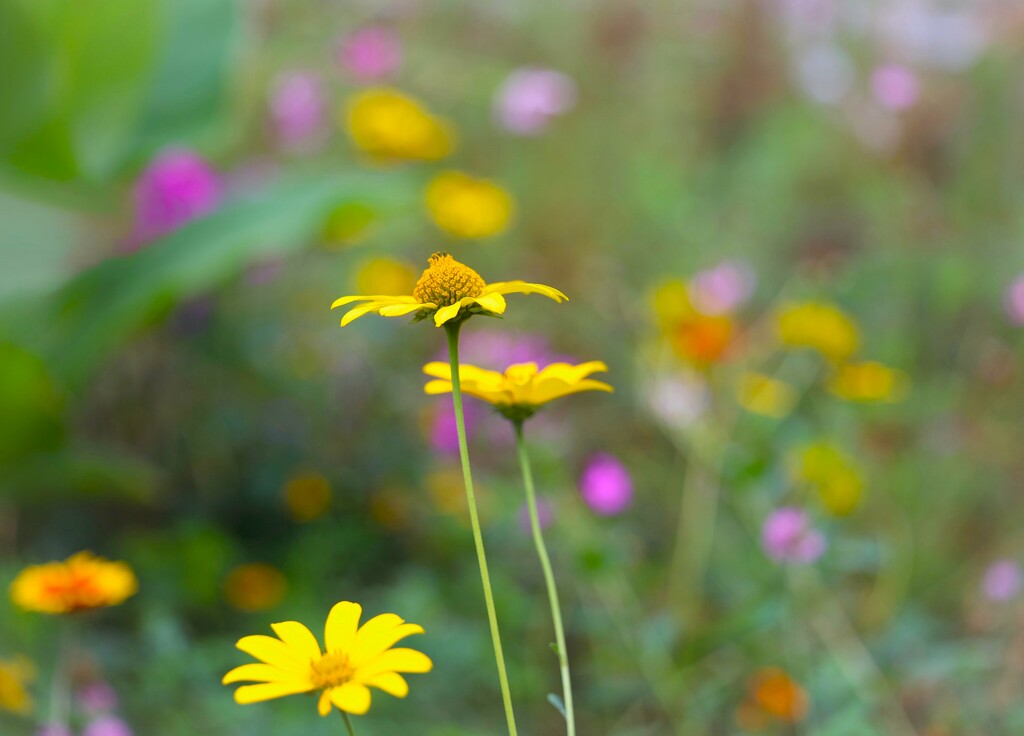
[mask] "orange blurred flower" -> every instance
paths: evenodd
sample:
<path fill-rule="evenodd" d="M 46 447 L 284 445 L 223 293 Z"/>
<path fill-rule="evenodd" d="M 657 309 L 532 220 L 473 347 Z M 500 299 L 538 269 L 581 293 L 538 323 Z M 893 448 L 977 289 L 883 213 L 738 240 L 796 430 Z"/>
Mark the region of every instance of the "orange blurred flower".
<path fill-rule="evenodd" d="M 65 614 L 120 604 L 137 591 L 137 580 L 131 568 L 125 562 L 112 562 L 83 551 L 73 555 L 63 562 L 54 562 L 28 567 L 21 571 L 12 583 L 10 590 L 12 601 L 23 609 L 50 614 Z"/>
<path fill-rule="evenodd" d="M 331 490 L 329 481 L 323 475 L 316 473 L 302 473 L 294 476 L 288 480 L 284 488 L 284 496 L 286 505 L 293 519 L 300 522 L 307 522 L 323 516 L 329 508 L 331 503 Z"/>
<path fill-rule="evenodd" d="M 671 334 L 672 345 L 680 357 L 698 366 L 705 366 L 722 361 L 733 344 L 736 330 L 733 320 L 726 316 L 711 316 L 696 313 L 678 323 Z"/>
<path fill-rule="evenodd" d="M 754 674 L 749 683 L 747 696 L 737 709 L 736 719 L 741 728 L 748 730 L 758 730 L 769 726 L 773 723 L 797 724 L 805 719 L 809 709 L 809 700 L 805 690 L 782 669 L 770 667 L 760 669 Z"/>
<path fill-rule="evenodd" d="M 239 610 L 247 612 L 261 611 L 272 608 L 282 601 L 287 590 L 287 581 L 283 573 L 274 566 L 263 563 L 249 563 L 236 566 L 230 571 L 224 583 L 224 595 L 228 603 Z"/>

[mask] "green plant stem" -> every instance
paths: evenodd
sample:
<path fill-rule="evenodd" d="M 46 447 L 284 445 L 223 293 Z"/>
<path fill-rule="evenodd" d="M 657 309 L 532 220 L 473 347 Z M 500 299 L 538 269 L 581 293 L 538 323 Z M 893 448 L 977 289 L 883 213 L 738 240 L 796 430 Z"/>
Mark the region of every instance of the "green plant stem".
<path fill-rule="evenodd" d="M 563 701 L 568 736 L 575 736 L 575 725 L 572 690 L 566 642 L 557 588 L 548 552 L 544 540 L 539 517 L 532 471 L 523 432 L 523 422 L 518 420 L 514 424 L 519 458 L 527 501 L 532 534 L 543 572 L 554 626 L 558 658 L 560 667 L 563 693 Z"/>
<path fill-rule="evenodd" d="M 445 326 L 451 370 L 453 403 L 457 429 L 457 433 L 468 508 L 479 567 L 492 641 L 498 672 L 509 735 L 516 736 L 517 732 L 510 690 L 501 642 L 486 556 L 476 502 L 469 459 L 463 410 L 459 366 L 458 343 L 460 324 Z"/>
<path fill-rule="evenodd" d="M 348 736 L 355 736 L 355 731 L 349 715 L 344 711 L 340 711 L 344 720 Z"/>

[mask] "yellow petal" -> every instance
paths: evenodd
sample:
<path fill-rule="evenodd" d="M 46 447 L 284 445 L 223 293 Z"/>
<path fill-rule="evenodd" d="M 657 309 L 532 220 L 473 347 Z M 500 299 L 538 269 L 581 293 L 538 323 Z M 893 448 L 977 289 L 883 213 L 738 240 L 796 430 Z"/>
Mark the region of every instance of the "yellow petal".
<path fill-rule="evenodd" d="M 388 649 L 359 670 L 358 676 L 362 679 L 368 679 L 382 672 L 426 673 L 432 669 L 432 662 L 429 657 L 421 652 L 407 648 Z"/>
<path fill-rule="evenodd" d="M 409 687 L 407 681 L 399 674 L 395 672 L 382 672 L 364 681 L 363 684 L 369 687 L 375 687 L 387 693 L 396 697 L 403 698 L 409 693 Z"/>
<path fill-rule="evenodd" d="M 341 710 L 356 715 L 363 715 L 369 710 L 371 702 L 371 695 L 369 690 L 366 686 L 352 682 L 349 682 L 339 687 L 329 690 L 331 701 Z"/>
<path fill-rule="evenodd" d="M 290 695 L 308 692 L 314 688 L 310 682 L 288 681 L 290 682 L 278 682 L 244 686 L 237 688 L 234 694 L 235 701 L 240 704 L 249 704 Z"/>
<path fill-rule="evenodd" d="M 380 642 L 385 641 L 392 630 L 404 623 L 402 618 L 392 613 L 384 613 L 369 619 L 357 632 L 351 648 L 350 657 L 351 664 L 355 667 L 369 659 L 376 656 L 390 645 L 380 646 Z"/>
<path fill-rule="evenodd" d="M 382 316 L 389 317 L 395 317 L 402 316 L 421 309 L 435 308 L 437 306 L 430 303 L 422 303 L 416 302 L 409 304 L 398 304 L 381 307 L 379 311 Z"/>
<path fill-rule="evenodd" d="M 318 713 L 322 716 L 326 716 L 330 714 L 332 706 L 329 690 L 324 690 L 321 694 L 318 700 Z"/>
<path fill-rule="evenodd" d="M 355 637 L 362 612 L 362 608 L 359 604 L 346 601 L 342 601 L 333 606 L 327 618 L 325 626 L 325 647 L 328 652 L 339 650 L 345 651 L 349 650 Z"/>
<path fill-rule="evenodd" d="M 516 280 L 518 281 L 501 282 L 497 282 L 489 284 L 483 289 L 482 295 L 493 294 L 499 294 L 520 293 L 525 294 L 536 293 L 541 294 L 558 302 L 568 301 L 568 297 L 558 290 L 552 287 L 540 284 L 529 283 Z"/>
<path fill-rule="evenodd" d="M 371 312 L 379 311 L 383 305 L 381 302 L 371 302 L 352 309 L 343 316 L 340 322 L 340 326 L 344 327 L 359 318 Z"/>
<path fill-rule="evenodd" d="M 607 372 L 608 368 L 606 364 L 601 361 L 591 361 L 578 365 L 574 365 L 562 362 L 548 365 L 539 373 L 536 380 L 540 381 L 549 378 L 557 378 L 571 384 L 579 381 L 596 372 Z"/>
<path fill-rule="evenodd" d="M 435 326 L 440 327 L 448 321 L 456 317 L 466 301 L 465 297 L 454 304 L 442 307 L 435 312 L 434 316 Z"/>
<path fill-rule="evenodd" d="M 293 672 L 305 672 L 308 668 L 309 660 L 290 648 L 280 640 L 266 635 L 252 635 L 241 638 L 236 644 L 237 649 L 249 654 L 265 663 Z"/>
<path fill-rule="evenodd" d="M 438 395 L 447 393 L 451 393 L 453 389 L 451 381 L 439 380 L 428 381 L 424 388 L 425 393 L 429 395 Z"/>
<path fill-rule="evenodd" d="M 284 643 L 299 656 L 307 660 L 319 658 L 322 654 L 318 641 L 309 629 L 301 623 L 293 621 L 272 624 L 271 627 Z"/>
<path fill-rule="evenodd" d="M 499 293 L 488 293 L 474 299 L 476 303 L 483 308 L 491 312 L 498 314 L 503 314 L 506 310 L 507 305 L 503 296 Z"/>
<path fill-rule="evenodd" d="M 253 664 L 242 665 L 231 670 L 222 678 L 222 684 L 228 684 L 243 681 L 266 682 L 272 682 L 295 681 L 299 675 L 294 671 L 286 670 L 267 664 Z"/>
<path fill-rule="evenodd" d="M 423 366 L 423 372 L 429 376 L 450 381 L 451 377 L 451 368 L 448 363 L 433 361 Z"/>
<path fill-rule="evenodd" d="M 548 380 L 535 385 L 527 403 L 539 405 L 558 398 L 585 391 L 598 391 L 613 392 L 613 387 L 603 382 L 589 379 L 570 384 L 565 383 L 559 380 Z"/>
<path fill-rule="evenodd" d="M 414 297 L 410 296 L 374 295 L 345 296 L 335 300 L 331 305 L 331 309 L 348 304 L 360 301 L 365 301 L 382 302 L 390 304 L 396 304 L 414 302 L 418 301 Z"/>

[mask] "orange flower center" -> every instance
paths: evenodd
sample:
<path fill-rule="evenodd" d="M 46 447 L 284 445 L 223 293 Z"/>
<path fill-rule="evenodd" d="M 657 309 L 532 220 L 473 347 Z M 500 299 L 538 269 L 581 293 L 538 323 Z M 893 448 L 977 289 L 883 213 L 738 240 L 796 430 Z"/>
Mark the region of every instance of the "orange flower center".
<path fill-rule="evenodd" d="M 340 686 L 351 680 L 355 672 L 349 661 L 349 656 L 345 652 L 336 651 L 324 655 L 319 659 L 311 663 L 311 680 L 317 689 L 326 689 Z"/>
<path fill-rule="evenodd" d="M 486 284 L 476 271 L 457 261 L 447 253 L 435 253 L 429 259 L 429 266 L 421 275 L 414 288 L 413 295 L 418 301 L 425 303 L 433 303 L 440 307 L 451 305 L 466 297 L 476 297 L 481 294 Z"/>

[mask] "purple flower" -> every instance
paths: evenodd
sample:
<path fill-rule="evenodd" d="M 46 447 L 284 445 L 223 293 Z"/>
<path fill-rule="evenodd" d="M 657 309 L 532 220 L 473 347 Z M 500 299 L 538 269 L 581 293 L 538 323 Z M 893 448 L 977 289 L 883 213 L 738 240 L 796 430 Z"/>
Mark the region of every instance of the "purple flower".
<path fill-rule="evenodd" d="M 545 529 L 549 527 L 553 520 L 553 511 L 550 505 L 542 498 L 537 498 L 537 509 L 538 519 L 541 529 Z M 527 534 L 531 534 L 531 523 L 528 506 L 524 503 L 520 508 L 517 515 L 518 520 L 523 532 Z"/>
<path fill-rule="evenodd" d="M 67 726 L 60 724 L 45 724 L 36 732 L 35 736 L 73 736 L 73 734 Z"/>
<path fill-rule="evenodd" d="M 570 357 L 554 353 L 545 337 L 528 333 L 500 332 L 485 329 L 468 332 L 460 343 L 460 358 L 462 363 L 474 365 L 490 370 L 504 371 L 509 365 L 527 362 L 534 362 L 543 367 L 559 361 L 573 361 Z M 436 361 L 448 362 L 447 350 L 437 352 Z"/>
<path fill-rule="evenodd" d="M 453 404 L 450 396 L 443 396 L 438 402 L 430 424 L 430 443 L 437 452 L 447 455 L 457 455 L 459 451 L 457 429 Z M 483 408 L 479 402 L 464 402 L 463 406 L 467 439 L 472 436 L 483 416 Z"/>
<path fill-rule="evenodd" d="M 315 74 L 304 72 L 291 72 L 278 77 L 274 82 L 269 103 L 270 116 L 277 138 L 285 148 L 294 150 L 313 148 L 323 138 L 325 115 L 325 100 L 320 80 Z"/>
<path fill-rule="evenodd" d="M 1020 566 L 1014 561 L 1009 559 L 1001 559 L 990 565 L 985 572 L 982 583 L 982 589 L 985 596 L 993 602 L 1002 602 L 1015 598 L 1020 591 L 1022 583 L 1022 575 Z"/>
<path fill-rule="evenodd" d="M 511 73 L 498 89 L 494 104 L 494 114 L 498 123 L 511 133 L 526 136 L 540 135 L 554 117 L 564 114 L 575 105 L 577 97 L 576 85 L 571 78 L 554 70 L 539 68 L 524 68 Z"/>
<path fill-rule="evenodd" d="M 743 261 L 729 260 L 696 274 L 691 283 L 691 298 L 696 308 L 704 314 L 719 315 L 731 312 L 741 306 L 753 293 L 756 277 L 750 265 Z"/>
<path fill-rule="evenodd" d="M 149 241 L 171 232 L 191 221 L 210 213 L 220 204 L 223 194 L 223 185 L 217 173 L 196 153 L 183 149 L 172 149 L 163 152 L 153 159 L 137 180 L 134 187 L 135 219 L 130 249 L 134 250 Z"/>
<path fill-rule="evenodd" d="M 824 535 L 810 526 L 809 516 L 803 510 L 795 507 L 783 507 L 774 511 L 766 520 L 762 529 L 762 546 L 768 555 L 779 562 L 806 563 L 814 562 L 824 553 L 827 545 Z"/>
<path fill-rule="evenodd" d="M 338 56 L 339 63 L 358 80 L 366 82 L 381 79 L 394 73 L 402 62 L 402 46 L 398 35 L 391 29 L 379 26 L 370 26 L 357 31 L 344 40 L 341 45 Z"/>
<path fill-rule="evenodd" d="M 1024 274 L 1016 278 L 1011 284 L 1007 290 L 1005 298 L 1005 305 L 1007 313 L 1013 323 L 1024 326 Z"/>
<path fill-rule="evenodd" d="M 133 732 L 126 722 L 116 716 L 110 715 L 105 715 L 91 721 L 82 733 L 82 736 L 133 736 Z"/>
<path fill-rule="evenodd" d="M 107 683 L 100 681 L 96 681 L 84 686 L 78 690 L 76 694 L 78 702 L 82 710 L 91 715 L 95 715 L 116 710 L 118 703 L 118 696 L 115 690 Z"/>
<path fill-rule="evenodd" d="M 917 75 L 910 69 L 900 64 L 888 64 L 877 67 L 873 72 L 871 78 L 871 85 L 874 96 L 882 106 L 892 110 L 902 110 L 912 107 L 919 98 L 920 86 Z"/>
<path fill-rule="evenodd" d="M 631 476 L 623 464 L 615 457 L 606 453 L 599 453 L 590 458 L 580 479 L 580 491 L 583 499 L 592 510 L 601 515 L 610 516 L 619 514 L 631 505 L 634 492 Z"/>

